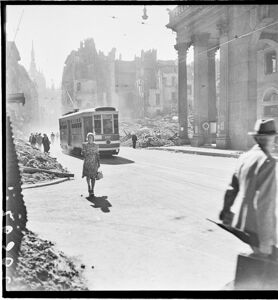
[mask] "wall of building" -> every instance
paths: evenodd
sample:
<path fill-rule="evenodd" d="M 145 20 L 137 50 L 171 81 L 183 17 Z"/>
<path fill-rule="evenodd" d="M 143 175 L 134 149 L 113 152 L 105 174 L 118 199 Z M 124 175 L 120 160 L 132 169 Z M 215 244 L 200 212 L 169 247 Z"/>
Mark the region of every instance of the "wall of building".
<path fill-rule="evenodd" d="M 254 143 L 253 139 L 247 133 L 253 130 L 257 117 L 276 117 L 277 111 L 277 71 L 272 74 L 265 74 L 265 51 L 275 50 L 277 54 L 278 32 L 278 5 L 234 5 L 220 6 L 214 5 L 205 7 L 201 5 L 191 6 L 182 5 L 169 12 L 169 23 L 167 27 L 177 32 L 177 43 L 175 47 L 178 51 L 179 61 L 179 67 L 184 66 L 180 63 L 184 60 L 186 52 L 190 46 L 194 46 L 194 99 L 193 103 L 194 117 L 194 129 L 193 144 L 197 146 L 203 145 L 212 140 L 206 138 L 202 125 L 206 120 L 210 120 L 210 116 L 214 115 L 215 98 L 217 99 L 216 103 L 217 115 L 217 132 L 216 143 L 219 148 L 227 148 L 245 150 L 249 149 Z M 215 63 L 215 56 L 214 52 L 218 47 L 220 51 L 220 61 Z M 184 107 L 186 100 L 185 95 L 180 95 L 179 100 L 180 106 Z M 266 94 L 273 99 L 266 104 L 262 100 Z M 184 78 L 180 78 L 180 82 L 186 79 L 183 74 Z M 184 125 L 181 119 L 180 126 Z M 216 93 L 212 92 L 215 88 Z"/>
<path fill-rule="evenodd" d="M 112 49 L 106 56 L 102 51 L 97 52 L 94 41 L 92 38 L 81 41 L 79 49 L 71 52 L 66 59 L 62 79 L 62 107 L 63 113 L 70 111 L 75 107 L 81 109 L 90 107 L 106 105 L 113 106 L 117 106 L 117 97 L 115 97 L 115 49 Z M 77 85 L 81 84 L 81 90 L 77 90 Z"/>
<path fill-rule="evenodd" d="M 278 51 L 278 43 L 258 52 L 258 65 L 257 76 L 258 80 L 257 89 L 257 118 L 275 118 L 277 129 L 278 127 L 278 69 L 277 71 L 278 65 L 277 61 Z M 266 55 L 274 51 L 276 54 L 276 63 L 275 72 L 271 73 L 266 73 Z"/>
<path fill-rule="evenodd" d="M 25 130 L 28 134 L 31 129 L 38 124 L 39 111 L 38 100 L 38 93 L 37 88 L 35 84 L 31 79 L 28 74 L 25 68 L 19 63 L 20 59 L 20 55 L 15 43 L 13 42 L 7 42 L 6 49 L 6 88 L 7 96 L 12 93 L 23 93 L 25 98 L 25 105 L 23 106 L 20 104 L 8 104 L 7 109 L 10 114 L 13 118 L 13 120 L 18 126 L 19 131 Z"/>

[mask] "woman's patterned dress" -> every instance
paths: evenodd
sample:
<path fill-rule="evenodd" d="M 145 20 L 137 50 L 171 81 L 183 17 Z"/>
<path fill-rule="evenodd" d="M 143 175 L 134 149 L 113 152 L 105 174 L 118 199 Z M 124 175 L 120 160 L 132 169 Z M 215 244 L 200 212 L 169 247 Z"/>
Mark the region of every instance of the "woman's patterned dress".
<path fill-rule="evenodd" d="M 99 147 L 98 145 L 94 143 L 91 144 L 87 142 L 85 143 L 83 143 L 83 148 L 84 162 L 83 167 L 82 178 L 84 177 L 88 177 L 92 179 L 95 179 L 96 175 L 97 175 L 98 169 L 100 165 L 99 158 Z"/>

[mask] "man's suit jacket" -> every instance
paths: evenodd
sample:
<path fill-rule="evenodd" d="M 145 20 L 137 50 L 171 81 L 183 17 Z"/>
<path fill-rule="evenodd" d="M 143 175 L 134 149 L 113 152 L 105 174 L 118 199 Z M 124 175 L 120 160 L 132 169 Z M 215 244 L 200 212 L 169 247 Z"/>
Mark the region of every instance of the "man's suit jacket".
<path fill-rule="evenodd" d="M 233 206 L 235 214 L 232 224 L 236 228 L 251 234 L 256 235 L 259 241 L 259 248 L 261 252 L 267 253 L 271 253 L 273 246 L 277 245 L 277 217 L 276 213 L 277 202 L 276 161 L 271 155 L 263 151 L 258 144 L 239 158 L 238 164 L 231 183 L 226 191 L 224 199 L 224 212 L 229 210 Z"/>

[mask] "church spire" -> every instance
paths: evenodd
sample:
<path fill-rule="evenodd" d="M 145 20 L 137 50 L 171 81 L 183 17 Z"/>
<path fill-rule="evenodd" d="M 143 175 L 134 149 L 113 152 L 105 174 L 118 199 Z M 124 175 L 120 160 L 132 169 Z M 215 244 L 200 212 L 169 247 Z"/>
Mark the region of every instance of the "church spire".
<path fill-rule="evenodd" d="M 31 57 L 31 62 L 34 62 L 35 64 L 35 57 L 34 48 L 33 41 L 32 39 L 32 44 Z"/>
<path fill-rule="evenodd" d="M 34 79 L 37 71 L 36 66 L 35 59 L 35 55 L 33 41 L 32 42 L 31 58 L 30 68 L 29 72 L 32 78 L 33 79 Z"/>

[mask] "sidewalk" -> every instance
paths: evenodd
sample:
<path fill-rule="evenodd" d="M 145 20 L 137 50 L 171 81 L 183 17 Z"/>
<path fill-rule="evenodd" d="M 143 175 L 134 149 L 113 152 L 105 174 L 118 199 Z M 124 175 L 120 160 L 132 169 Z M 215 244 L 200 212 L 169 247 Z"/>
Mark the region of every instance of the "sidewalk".
<path fill-rule="evenodd" d="M 208 148 L 194 147 L 187 145 L 183 145 L 185 146 L 172 146 L 152 147 L 147 148 L 150 150 L 161 150 L 174 152 L 179 153 L 195 154 L 202 155 L 210 156 L 227 157 L 238 158 L 245 151 L 229 150 L 222 149 Z M 276 161 L 278 161 L 278 156 L 275 156 Z"/>

